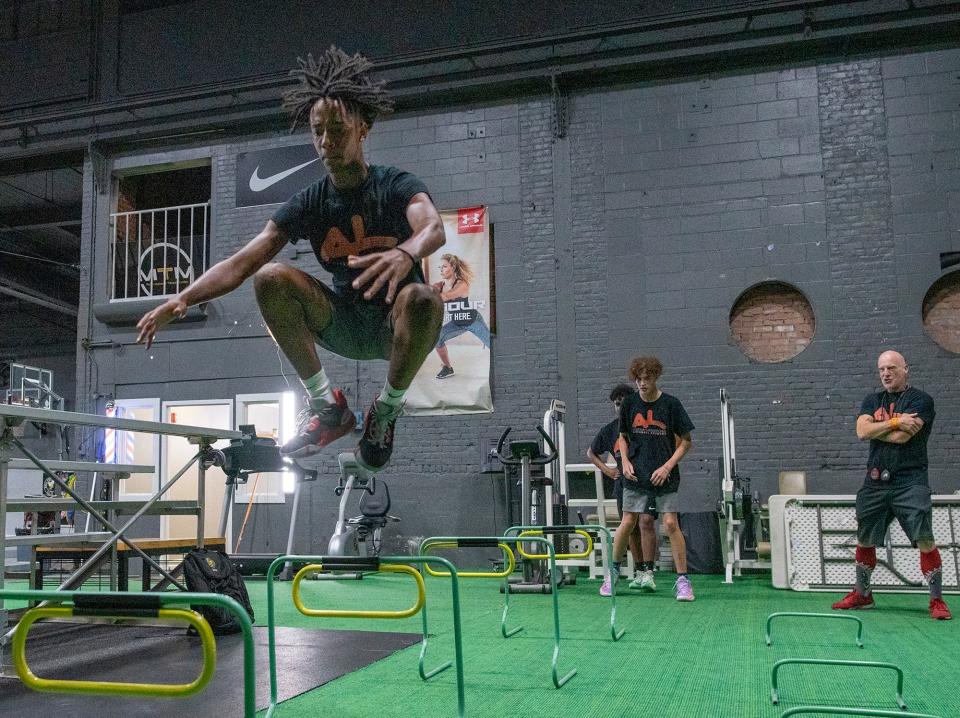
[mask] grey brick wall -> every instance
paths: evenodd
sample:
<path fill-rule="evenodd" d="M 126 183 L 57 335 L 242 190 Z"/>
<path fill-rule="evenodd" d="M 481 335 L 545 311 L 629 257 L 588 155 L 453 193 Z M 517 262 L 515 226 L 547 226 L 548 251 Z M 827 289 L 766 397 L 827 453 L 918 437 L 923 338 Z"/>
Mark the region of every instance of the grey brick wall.
<path fill-rule="evenodd" d="M 424 112 L 381 121 L 369 137 L 369 160 L 400 165 L 423 178 L 441 209 L 485 202 L 496 231 L 497 334 L 492 347 L 495 412 L 491 415 L 402 419 L 397 457 L 385 477 L 390 482 L 401 536 L 489 532 L 502 523 L 503 499 L 500 481 L 479 473 L 480 446 L 507 426 L 527 434 L 555 396 L 573 405 L 567 460 L 579 463 L 594 433 L 611 415 L 605 396 L 635 353 L 657 353 L 668 367 L 660 385 L 683 400 L 695 423 L 694 449 L 683 465 L 682 504 L 693 511 L 711 509 L 718 494 L 716 460 L 720 453 L 719 388 L 727 387 L 737 419 L 739 465 L 765 497 L 773 491 L 778 470 L 806 470 L 812 491 L 852 492 L 859 483 L 865 451 L 852 432 L 861 397 L 875 385 L 875 356 L 888 345 L 900 347 L 913 365 L 914 381 L 935 395 L 940 413 L 930 447 L 932 483 L 940 490 L 960 488 L 953 469 L 958 456 L 957 356 L 940 349 L 922 333 L 919 302 L 940 273 L 936 254 L 958 248 L 960 169 L 958 118 L 960 50 L 721 76 L 693 76 L 674 83 L 591 89 L 571 96 L 568 138 L 554 140 L 548 97 Z M 212 303 L 205 323 L 172 328 L 150 364 L 135 349 L 96 349 L 100 393 L 165 398 L 227 398 L 242 392 L 282 390 L 296 379 L 265 335 L 249 286 Z M 737 349 L 728 327 L 729 312 L 740 293 L 768 279 L 787 282 L 805 293 L 816 313 L 817 331 L 809 348 L 781 364 L 754 364 Z M 225 257 L 257 233 L 274 208 L 233 208 L 236 153 L 304 141 L 303 137 L 261 136 L 206 148 L 214 163 L 214 256 Z M 325 462 L 329 476 L 306 490 L 298 550 L 322 550 L 333 524 L 332 461 Z M 358 363 L 324 355 L 328 371 L 358 409 L 367 407 L 384 380 L 384 362 Z M 282 548 L 288 506 L 259 506 L 246 535 L 256 551 Z M 133 333 L 92 326 L 93 340 L 129 344 Z M 285 250 L 282 259 L 317 272 L 313 258 Z M 91 384 L 91 366 L 78 369 L 78 382 Z M 573 251 L 572 270 L 562 252 Z M 568 315 L 575 326 L 557 326 Z M 402 544 L 395 533 L 387 548 Z"/>
<path fill-rule="evenodd" d="M 827 238 L 830 248 L 830 273 L 834 306 L 846 308 L 832 317 L 835 330 L 835 361 L 831 370 L 835 409 L 827 424 L 832 432 L 847 439 L 832 454 L 833 468 L 855 474 L 863 467 L 863 448 L 850 440 L 850 414 L 856 411 L 856 396 L 877 385 L 875 360 L 880 348 L 899 345 L 895 293 L 888 291 L 884 278 L 895 281 L 897 264 L 890 225 L 890 191 L 882 81 L 879 61 L 864 61 L 819 67 L 821 134 L 826 200 Z"/>
<path fill-rule="evenodd" d="M 881 68 L 887 129 L 886 134 L 890 190 L 890 222 L 895 260 L 894 279 L 886 278 L 887 292 L 895 292 L 895 306 L 891 307 L 897 327 L 896 340 L 906 347 L 912 367 L 912 380 L 935 398 L 938 415 L 930 443 L 931 481 L 936 490 L 956 491 L 960 486 L 956 469 L 960 454 L 960 386 L 957 356 L 937 346 L 923 331 L 921 313 L 922 300 L 929 287 L 941 274 L 938 263 L 939 252 L 960 250 L 960 58 L 960 51 L 950 50 L 882 59 Z"/>

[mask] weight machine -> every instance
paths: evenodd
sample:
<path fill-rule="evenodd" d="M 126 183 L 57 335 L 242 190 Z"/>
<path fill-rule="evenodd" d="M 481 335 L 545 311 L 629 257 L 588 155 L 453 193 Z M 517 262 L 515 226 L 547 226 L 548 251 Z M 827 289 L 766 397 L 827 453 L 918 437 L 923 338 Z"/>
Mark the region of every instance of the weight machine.
<path fill-rule="evenodd" d="M 769 535 L 769 524 L 765 519 L 760 505 L 759 492 L 750 490 L 750 478 L 738 475 L 736 465 L 735 440 L 735 424 L 730 402 L 724 388 L 720 393 L 723 456 L 720 461 L 721 497 L 718 508 L 724 553 L 725 573 L 724 583 L 731 584 L 734 576 L 742 576 L 742 569 L 771 569 L 771 561 L 758 558 L 748 559 L 741 556 L 744 551 L 757 551 L 760 542 L 764 535 Z"/>

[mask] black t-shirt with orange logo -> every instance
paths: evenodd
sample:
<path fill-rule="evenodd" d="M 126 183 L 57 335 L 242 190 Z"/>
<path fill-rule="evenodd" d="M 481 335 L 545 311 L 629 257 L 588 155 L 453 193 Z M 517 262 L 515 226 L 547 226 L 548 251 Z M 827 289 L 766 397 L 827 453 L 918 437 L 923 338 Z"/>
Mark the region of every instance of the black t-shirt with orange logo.
<path fill-rule="evenodd" d="M 924 423 L 920 431 L 902 445 L 876 439 L 870 441 L 866 481 L 867 485 L 901 485 L 927 482 L 927 443 L 935 417 L 934 401 L 928 394 L 914 387 L 909 387 L 902 392 L 896 393 L 884 391 L 874 392 L 864 397 L 859 414 L 872 416 L 876 421 L 887 421 L 902 414 L 915 413 Z M 883 480 L 883 471 L 889 471 L 890 479 Z"/>
<path fill-rule="evenodd" d="M 590 448 L 594 455 L 601 459 L 608 453 L 613 454 L 616 464 L 618 477 L 614 480 L 614 497 L 622 497 L 622 471 L 621 444 L 619 436 L 619 419 L 615 419 L 603 427 L 598 433 L 591 444 Z"/>
<path fill-rule="evenodd" d="M 347 257 L 388 250 L 407 240 L 413 232 L 406 218 L 406 209 L 411 199 L 418 193 L 428 193 L 425 184 L 417 177 L 394 167 L 370 165 L 364 182 L 356 188 L 341 190 L 336 187 L 329 175 L 300 191 L 275 212 L 272 219 L 293 244 L 303 237 L 309 241 L 321 266 L 332 274 L 334 291 L 344 295 L 357 295 L 350 283 L 364 270 L 348 268 Z M 417 263 L 400 285 L 423 281 L 422 269 Z M 387 290 L 386 285 L 372 301 L 382 304 Z"/>
<path fill-rule="evenodd" d="M 661 391 L 660 397 L 653 403 L 645 402 L 638 393 L 626 397 L 620 409 L 619 431 L 628 438 L 628 455 L 638 482 L 624 481 L 624 487 L 660 495 L 677 491 L 680 479 L 679 467 L 674 467 L 667 482 L 659 487 L 654 487 L 650 479 L 653 472 L 669 460 L 676 449 L 678 438 L 692 431 L 695 427 L 680 401 L 673 396 Z"/>
<path fill-rule="evenodd" d="M 614 457 L 618 473 L 622 473 L 621 448 L 619 438 L 619 419 L 615 419 L 603 427 L 595 437 L 590 447 L 592 451 L 597 457 L 602 459 L 606 453 L 611 453 Z"/>

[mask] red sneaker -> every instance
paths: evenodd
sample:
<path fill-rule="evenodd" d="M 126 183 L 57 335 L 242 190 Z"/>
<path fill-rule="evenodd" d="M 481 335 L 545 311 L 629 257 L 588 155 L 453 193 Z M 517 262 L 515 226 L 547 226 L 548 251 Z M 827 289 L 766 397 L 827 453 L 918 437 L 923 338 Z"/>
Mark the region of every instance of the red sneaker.
<path fill-rule="evenodd" d="M 931 617 L 936 620 L 952 620 L 952 615 L 943 600 L 939 598 L 930 600 L 929 609 Z"/>
<path fill-rule="evenodd" d="M 303 411 L 300 418 L 297 435 L 280 448 L 280 453 L 295 458 L 302 458 L 316 453 L 329 444 L 352 431 L 356 423 L 354 415 L 349 408 L 345 397 L 340 389 L 333 389 L 335 403 L 328 406 L 317 414 L 309 409 Z"/>
<path fill-rule="evenodd" d="M 832 605 L 832 609 L 837 610 L 855 610 L 870 609 L 876 607 L 872 595 L 865 596 L 854 590 L 849 593 L 841 600 Z"/>

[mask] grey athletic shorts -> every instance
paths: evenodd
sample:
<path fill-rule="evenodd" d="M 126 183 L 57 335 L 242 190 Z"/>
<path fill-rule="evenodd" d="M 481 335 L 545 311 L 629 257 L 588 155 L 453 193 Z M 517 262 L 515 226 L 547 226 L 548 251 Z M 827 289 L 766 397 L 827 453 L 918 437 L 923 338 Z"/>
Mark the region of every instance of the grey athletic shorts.
<path fill-rule="evenodd" d="M 318 345 L 340 356 L 354 360 L 389 359 L 393 340 L 393 330 L 391 316 L 392 305 L 364 301 L 361 294 L 351 295 L 337 293 L 315 277 L 311 277 L 318 285 L 332 306 L 332 321 L 316 339 Z"/>
<path fill-rule="evenodd" d="M 678 491 L 654 497 L 640 491 L 633 490 L 630 486 L 630 481 L 624 480 L 623 502 L 622 507 L 623 512 L 652 514 L 675 513 L 679 511 Z"/>
<path fill-rule="evenodd" d="M 898 487 L 866 485 L 858 491 L 856 501 L 856 514 L 858 525 L 858 541 L 865 545 L 883 545 L 888 527 L 895 517 L 914 546 L 920 541 L 933 541 L 931 489 L 925 484 L 912 484 Z"/>

